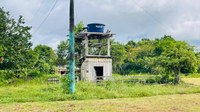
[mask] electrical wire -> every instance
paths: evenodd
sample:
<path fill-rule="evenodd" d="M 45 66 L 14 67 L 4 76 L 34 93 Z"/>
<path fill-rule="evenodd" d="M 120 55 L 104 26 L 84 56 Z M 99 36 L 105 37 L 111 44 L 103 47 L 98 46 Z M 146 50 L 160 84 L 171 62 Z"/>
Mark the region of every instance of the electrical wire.
<path fill-rule="evenodd" d="M 160 24 L 161 28 L 163 28 L 163 30 L 167 31 L 165 30 L 170 31 L 168 26 L 164 24 L 159 20 L 151 14 L 151 13 L 141 6 L 134 0 L 133 1 L 137 7 L 138 7 L 143 10 L 146 14 L 150 16 L 153 20 L 159 24 Z"/>
<path fill-rule="evenodd" d="M 42 8 L 42 4 L 43 4 L 45 0 L 42 0 L 40 4 L 38 9 L 37 9 L 33 15 L 32 20 L 35 18 L 36 14 L 38 14 L 38 13 L 41 9 Z"/>
<path fill-rule="evenodd" d="M 78 15 L 77 11 L 78 12 L 76 7 L 75 5 L 75 8 L 76 20 L 77 25 L 79 21 Z"/>
<path fill-rule="evenodd" d="M 47 15 L 37 28 L 33 33 L 33 34 L 37 33 L 37 32 L 40 28 L 46 21 L 51 14 L 59 0 L 55 0 L 55 3 L 53 5 L 53 7 L 52 7 Z"/>

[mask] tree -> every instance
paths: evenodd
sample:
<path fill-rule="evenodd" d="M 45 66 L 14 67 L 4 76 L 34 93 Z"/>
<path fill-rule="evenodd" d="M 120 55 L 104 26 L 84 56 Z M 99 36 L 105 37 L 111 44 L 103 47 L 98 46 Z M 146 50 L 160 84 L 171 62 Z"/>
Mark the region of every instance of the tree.
<path fill-rule="evenodd" d="M 197 59 L 195 55 L 193 47 L 186 43 L 186 42 L 171 40 L 170 42 L 167 38 L 167 44 L 162 45 L 162 51 L 161 55 L 156 59 L 158 59 L 157 62 L 158 63 L 165 69 L 167 73 L 174 73 L 174 82 L 175 84 L 179 84 L 180 82 L 180 73 L 184 71 L 186 71 L 190 73 L 198 71 L 197 70 Z M 165 36 L 165 38 L 164 41 L 166 38 Z"/>
<path fill-rule="evenodd" d="M 44 62 L 48 63 L 50 65 L 54 65 L 55 64 L 56 56 L 56 55 L 52 48 L 48 46 L 44 45 L 39 45 L 34 48 L 34 52 L 38 54 L 38 59 L 40 60 L 44 60 Z"/>
<path fill-rule="evenodd" d="M 69 60 L 68 53 L 69 44 L 68 40 L 66 41 L 61 41 L 57 48 L 56 55 L 57 53 L 57 59 L 56 64 L 62 66 L 67 65 Z"/>
<path fill-rule="evenodd" d="M 151 40 L 149 39 L 143 39 L 135 44 L 133 41 L 128 42 L 126 46 L 126 51 L 128 54 L 128 58 L 125 59 L 125 63 L 121 65 L 123 69 L 124 69 L 126 74 L 135 73 L 142 73 L 140 72 L 147 73 L 159 74 L 172 75 L 173 73 L 174 79 L 174 83 L 179 83 L 180 81 L 180 73 L 192 73 L 197 72 L 198 66 L 198 61 L 197 57 L 198 57 L 197 53 L 195 53 L 193 47 L 188 44 L 185 42 L 181 41 L 177 41 L 170 36 L 165 36 L 160 39 Z"/>
<path fill-rule="evenodd" d="M 124 45 L 117 42 L 114 42 L 113 40 L 111 47 L 112 51 L 111 49 L 111 54 L 113 61 L 112 59 L 113 63 L 113 71 L 116 73 L 120 73 L 122 69 L 119 68 L 123 68 L 121 67 L 124 62 L 124 61 L 127 57 L 127 53 Z"/>
<path fill-rule="evenodd" d="M 63 65 L 68 65 L 69 57 L 68 58 L 69 53 L 68 55 L 69 49 L 69 40 L 65 40 L 67 41 L 61 41 L 57 47 L 56 54 L 57 56 L 56 65 L 65 66 Z M 80 62 L 79 62 L 81 51 L 80 42 L 81 41 L 75 38 L 75 52 L 76 66 L 80 66 Z M 84 24 L 83 22 L 79 22 L 79 23 L 75 26 L 74 31 L 76 37 L 80 31 L 81 32 L 83 30 Z"/>
<path fill-rule="evenodd" d="M 142 39 L 141 41 L 137 42 L 137 43 L 133 41 L 129 41 L 126 45 L 126 50 L 128 54 L 128 58 L 126 59 L 125 64 L 123 64 L 125 70 L 126 68 L 126 74 L 135 73 L 150 73 L 154 72 L 155 74 L 154 64 L 154 60 L 153 55 L 154 57 L 154 51 L 155 47 L 154 45 L 154 41 L 149 39 Z"/>
<path fill-rule="evenodd" d="M 39 57 L 38 54 L 31 49 L 32 50 L 29 50 L 26 56 L 25 65 L 27 68 L 31 69 L 35 69 L 35 66 L 37 62 Z"/>
<path fill-rule="evenodd" d="M 1 44 L 0 46 L 0 63 L 3 63 L 4 57 L 3 59 L 4 55 L 3 46 Z"/>
<path fill-rule="evenodd" d="M 84 27 L 84 23 L 82 21 L 80 22 L 74 27 L 74 32 L 76 37 L 78 34 L 78 33 L 82 31 Z"/>
<path fill-rule="evenodd" d="M 200 73 L 200 52 L 197 52 L 196 54 L 198 66 L 198 71 L 196 72 Z"/>
<path fill-rule="evenodd" d="M 31 37 L 30 30 L 32 28 L 24 25 L 25 23 L 23 17 L 21 16 L 16 20 L 10 17 L 9 12 L 5 12 L 3 8 L 0 8 L 0 46 L 4 48 L 3 51 L 3 55 L 2 53 L 4 59 L 3 63 L 0 65 L 0 69 L 19 69 L 26 68 L 26 60 L 28 60 L 26 56 L 31 48 L 32 44 L 30 41 Z"/>
<path fill-rule="evenodd" d="M 82 62 L 80 61 L 81 55 L 81 51 L 82 47 L 81 44 L 81 40 L 76 38 L 75 39 L 75 60 L 76 64 L 75 62 L 76 67 L 80 67 Z M 78 36 L 78 35 L 82 30 L 83 32 L 84 24 L 82 21 L 80 22 L 75 26 L 74 31 L 75 37 Z"/>
<path fill-rule="evenodd" d="M 40 72 L 47 73 L 52 73 L 50 72 L 55 70 L 51 70 L 55 68 L 54 67 L 56 59 L 56 55 L 52 48 L 48 46 L 44 45 L 39 45 L 34 48 L 34 52 L 38 55 L 38 59 L 35 65 L 36 68 L 39 69 Z"/>

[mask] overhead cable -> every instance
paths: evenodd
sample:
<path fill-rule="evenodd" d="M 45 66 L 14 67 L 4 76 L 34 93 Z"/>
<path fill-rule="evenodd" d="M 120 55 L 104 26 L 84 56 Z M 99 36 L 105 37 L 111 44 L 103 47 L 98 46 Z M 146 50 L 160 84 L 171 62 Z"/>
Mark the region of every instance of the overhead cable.
<path fill-rule="evenodd" d="M 55 7 L 58 1 L 59 0 L 55 0 L 55 3 L 54 4 L 47 15 L 44 19 L 36 29 L 33 33 L 33 34 L 37 33 L 37 32 L 46 21 L 51 14 Z"/>

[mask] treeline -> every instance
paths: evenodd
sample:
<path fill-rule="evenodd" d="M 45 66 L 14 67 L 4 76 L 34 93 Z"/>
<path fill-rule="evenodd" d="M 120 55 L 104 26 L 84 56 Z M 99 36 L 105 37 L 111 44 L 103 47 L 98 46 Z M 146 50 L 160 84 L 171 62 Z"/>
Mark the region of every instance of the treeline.
<path fill-rule="evenodd" d="M 164 36 L 164 37 L 157 39 L 152 40 L 148 39 L 143 39 L 137 42 L 130 41 L 126 44 L 119 43 L 113 40 L 111 48 L 112 48 L 111 53 L 113 60 L 113 72 L 124 75 L 139 73 L 162 74 L 164 77 L 175 76 L 176 83 L 179 83 L 180 79 L 180 73 L 186 74 L 193 73 L 200 73 L 200 53 L 194 50 L 194 46 L 189 45 L 187 42 L 181 41 L 176 40 L 170 36 Z M 14 78 L 29 77 L 34 77 L 38 76 L 43 73 L 48 74 L 53 74 L 56 70 L 56 66 L 61 65 L 61 66 L 68 65 L 69 58 L 68 57 L 68 50 L 69 45 L 68 41 L 62 41 L 58 46 L 55 52 L 51 47 L 44 45 L 39 45 L 32 49 L 32 44 L 30 40 L 32 36 L 30 32 L 31 27 L 25 25 L 25 22 L 22 16 L 21 16 L 16 20 L 11 17 L 9 13 L 0 8 L 0 80 L 4 79 L 6 80 Z M 75 28 L 75 34 L 81 31 L 84 25 L 81 21 Z M 79 59 L 77 54 L 76 59 L 76 67 L 80 67 Z M 76 53 L 79 49 L 76 44 Z"/>
<path fill-rule="evenodd" d="M 180 73 L 186 74 L 193 73 L 200 73 L 200 53 L 194 50 L 194 46 L 189 45 L 187 42 L 181 41 L 177 41 L 173 38 L 170 36 L 165 36 L 161 38 L 153 40 L 147 39 L 143 39 L 138 42 L 130 41 L 126 44 L 121 44 L 117 42 L 113 42 L 112 48 L 113 64 L 113 69 L 115 73 L 124 74 L 124 75 L 131 74 L 140 73 L 161 74 L 168 76 L 171 75 L 171 76 L 175 76 L 175 80 L 178 84 L 180 80 Z"/>

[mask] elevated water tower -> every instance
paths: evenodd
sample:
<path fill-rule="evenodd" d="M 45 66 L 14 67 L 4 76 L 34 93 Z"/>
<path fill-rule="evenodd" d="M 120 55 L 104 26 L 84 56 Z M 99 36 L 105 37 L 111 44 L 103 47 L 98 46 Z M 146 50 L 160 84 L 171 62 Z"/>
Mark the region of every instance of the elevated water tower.
<path fill-rule="evenodd" d="M 105 25 L 104 24 L 96 23 L 91 23 L 93 24 L 88 24 L 86 28 L 81 32 L 77 35 L 76 40 L 80 41 L 79 42 L 79 48 L 81 48 L 81 51 L 79 52 L 81 59 L 80 57 L 81 69 L 81 80 L 87 81 L 96 82 L 99 80 L 104 80 L 110 78 L 112 75 L 112 60 L 110 52 L 111 47 L 110 38 L 115 34 L 111 33 L 108 29 L 105 33 L 104 29 Z"/>

